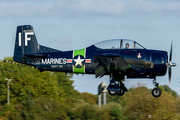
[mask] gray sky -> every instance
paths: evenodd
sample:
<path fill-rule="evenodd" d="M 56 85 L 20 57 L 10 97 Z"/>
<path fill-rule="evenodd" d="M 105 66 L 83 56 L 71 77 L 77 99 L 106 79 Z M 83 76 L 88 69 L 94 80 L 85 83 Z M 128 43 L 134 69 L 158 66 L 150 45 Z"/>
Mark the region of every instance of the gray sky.
<path fill-rule="evenodd" d="M 179 57 L 180 33 L 179 35 L 180 27 L 180 1 L 174 0 L 169 1 L 167 0 L 128 0 L 124 1 L 120 0 L 67 0 L 69 1 L 61 0 L 33 0 L 29 1 L 19 0 L 0 0 L 0 60 L 8 56 L 12 57 L 13 56 L 16 27 L 20 25 L 33 25 L 39 44 L 61 50 L 67 50 L 80 49 L 103 40 L 114 39 L 131 39 L 136 41 L 148 49 L 153 49 L 170 51 L 171 40 L 173 40 L 173 56 L 172 60 L 178 65 L 172 69 L 172 81 L 170 87 L 174 90 L 180 93 L 180 84 L 176 81 L 180 79 Z M 96 80 L 94 75 L 84 75 L 82 78 L 81 75 L 74 75 L 74 81 L 75 88 L 81 92 L 88 92 L 97 94 L 97 87 L 100 82 L 105 81 L 109 83 L 108 76 Z M 146 79 L 139 80 L 127 79 L 125 83 L 127 87 L 131 87 L 133 85 L 137 85 L 138 82 L 146 84 L 146 87 L 153 88 L 152 80 Z M 156 78 L 160 85 L 169 84 L 167 74 L 166 76 Z"/>

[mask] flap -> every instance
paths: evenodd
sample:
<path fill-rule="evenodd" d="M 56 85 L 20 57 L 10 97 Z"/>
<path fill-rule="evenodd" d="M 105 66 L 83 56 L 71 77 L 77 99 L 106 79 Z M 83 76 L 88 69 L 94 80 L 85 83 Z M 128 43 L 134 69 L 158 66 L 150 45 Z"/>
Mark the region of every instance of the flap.
<path fill-rule="evenodd" d="M 131 68 L 131 66 L 118 54 L 109 53 L 107 54 L 102 54 L 94 56 L 94 62 L 97 63 L 98 63 L 98 64 L 95 69 L 96 78 L 100 76 L 102 76 L 106 73 L 111 73 L 113 71 L 127 71 L 125 70 Z"/>

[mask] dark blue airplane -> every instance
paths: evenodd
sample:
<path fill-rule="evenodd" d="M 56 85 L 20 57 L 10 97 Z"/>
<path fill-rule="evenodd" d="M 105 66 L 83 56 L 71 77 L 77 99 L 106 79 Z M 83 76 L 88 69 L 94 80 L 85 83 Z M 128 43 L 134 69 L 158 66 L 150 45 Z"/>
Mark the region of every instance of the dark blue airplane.
<path fill-rule="evenodd" d="M 171 80 L 171 67 L 177 65 L 171 62 L 172 54 L 172 43 L 171 46 L 170 55 L 170 59 L 168 63 L 168 56 L 166 51 L 153 50 L 149 50 L 145 48 L 141 45 L 135 41 L 124 39 L 116 39 L 103 41 L 83 49 L 68 51 L 62 51 L 39 45 L 36 39 L 34 31 L 32 26 L 28 25 L 24 25 L 22 26 L 18 26 L 17 29 L 15 44 L 14 55 L 13 59 L 17 62 L 33 66 L 41 71 L 46 71 L 44 70 L 52 71 L 56 71 L 73 73 L 82 74 L 95 74 L 95 78 L 102 77 L 105 75 L 110 75 L 110 83 L 107 89 L 110 95 L 118 95 L 120 96 L 127 92 L 127 88 L 125 86 L 122 81 L 124 81 L 126 75 L 128 79 L 129 78 L 146 78 L 153 79 L 153 83 L 155 87 L 152 91 L 152 95 L 155 97 L 159 97 L 161 94 L 161 90 L 157 87 L 160 85 L 156 81 L 156 76 L 165 76 L 168 67 L 169 71 L 169 83 Z"/>

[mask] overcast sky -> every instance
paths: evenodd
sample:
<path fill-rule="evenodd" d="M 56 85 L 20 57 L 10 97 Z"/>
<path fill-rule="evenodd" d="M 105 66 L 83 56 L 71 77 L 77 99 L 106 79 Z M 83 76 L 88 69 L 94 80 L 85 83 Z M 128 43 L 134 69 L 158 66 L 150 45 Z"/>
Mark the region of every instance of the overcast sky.
<path fill-rule="evenodd" d="M 124 0 L 126 1 L 118 0 L 65 0 L 33 0 L 29 1 L 21 0 L 0 0 L 0 60 L 8 56 L 12 57 L 13 56 L 16 27 L 20 25 L 33 25 L 39 44 L 61 50 L 66 50 L 81 49 L 103 40 L 114 39 L 131 39 L 136 41 L 148 49 L 153 49 L 170 51 L 171 40 L 173 40 L 173 56 L 172 60 L 178 65 L 172 69 L 172 81 L 170 87 L 174 90 L 180 93 L 180 83 L 176 82 L 180 79 L 180 70 L 179 63 L 180 55 L 179 51 L 180 39 L 180 0 L 135 0 Z M 108 85 L 109 81 L 108 76 L 96 80 L 94 75 L 74 75 L 74 85 L 77 90 L 81 92 L 87 92 L 97 94 L 97 87 L 100 82 L 105 81 Z M 138 80 L 128 79 L 124 82 L 128 88 L 139 83 L 147 84 L 145 85 L 148 87 L 153 89 L 152 80 L 146 79 Z M 167 74 L 166 76 L 156 78 L 160 85 L 169 84 Z"/>

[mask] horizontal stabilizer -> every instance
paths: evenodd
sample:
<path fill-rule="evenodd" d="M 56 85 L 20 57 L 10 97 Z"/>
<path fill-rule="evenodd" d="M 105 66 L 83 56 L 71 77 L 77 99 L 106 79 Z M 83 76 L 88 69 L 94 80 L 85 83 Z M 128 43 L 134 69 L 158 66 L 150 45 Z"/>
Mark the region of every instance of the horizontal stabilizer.
<path fill-rule="evenodd" d="M 27 57 L 34 58 L 43 58 L 49 56 L 46 54 L 29 54 L 31 55 L 27 55 Z"/>

